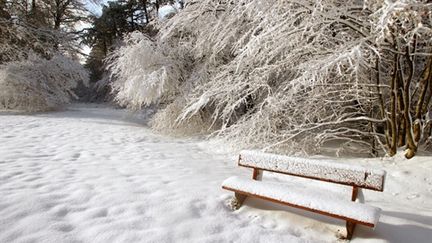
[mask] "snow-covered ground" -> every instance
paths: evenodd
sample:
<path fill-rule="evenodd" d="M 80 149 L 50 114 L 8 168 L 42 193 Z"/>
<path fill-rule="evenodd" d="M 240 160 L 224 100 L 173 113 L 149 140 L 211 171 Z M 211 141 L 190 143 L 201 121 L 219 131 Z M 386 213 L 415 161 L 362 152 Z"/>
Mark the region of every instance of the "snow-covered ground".
<path fill-rule="evenodd" d="M 0 112 L 0 242 L 329 242 L 339 241 L 335 232 L 344 232 L 344 222 L 337 220 L 264 202 L 257 199 L 248 199 L 240 210 L 233 212 L 226 206 L 232 194 L 221 189 L 221 182 L 231 175 L 250 176 L 251 171 L 236 167 L 235 153 L 222 152 L 223 146 L 194 139 L 171 138 L 155 134 L 143 125 L 140 120 L 124 111 L 103 106 L 89 105 L 75 105 L 62 112 L 32 115 L 19 115 Z M 432 157 L 418 156 L 409 162 L 401 157 L 387 159 L 344 159 L 348 163 L 358 162 L 387 170 L 386 188 L 384 192 L 365 192 L 366 203 L 383 208 L 381 219 L 375 231 L 358 225 L 352 242 L 431 242 L 432 236 Z M 348 188 L 339 187 L 350 198 Z"/>

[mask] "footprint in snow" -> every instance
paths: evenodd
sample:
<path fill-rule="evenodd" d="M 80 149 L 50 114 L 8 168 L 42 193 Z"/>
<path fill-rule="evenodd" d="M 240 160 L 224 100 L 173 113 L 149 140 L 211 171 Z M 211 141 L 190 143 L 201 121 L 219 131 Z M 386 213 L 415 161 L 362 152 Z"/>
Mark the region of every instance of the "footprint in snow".
<path fill-rule="evenodd" d="M 72 161 L 76 161 L 77 160 L 81 157 L 81 153 L 78 152 L 78 153 L 73 154 L 72 157 Z"/>

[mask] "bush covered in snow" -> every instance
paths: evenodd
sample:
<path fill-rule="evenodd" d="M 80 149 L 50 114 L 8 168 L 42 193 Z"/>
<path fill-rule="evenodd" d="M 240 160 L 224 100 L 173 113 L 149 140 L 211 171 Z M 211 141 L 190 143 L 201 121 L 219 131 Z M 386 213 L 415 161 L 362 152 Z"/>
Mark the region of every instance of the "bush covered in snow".
<path fill-rule="evenodd" d="M 8 109 L 30 111 L 43 111 L 55 109 L 66 103 L 70 102 L 71 98 L 75 96 L 73 91 L 80 82 L 88 83 L 88 72 L 84 70 L 80 64 L 62 55 L 56 55 L 48 60 L 35 55 L 30 55 L 28 59 L 20 61 L 9 62 L 0 66 L 0 109 Z"/>
<path fill-rule="evenodd" d="M 31 52 L 36 53 L 42 56 L 47 56 L 52 54 L 53 44 L 56 38 L 54 33 L 45 29 L 39 29 L 19 23 L 15 23 L 11 20 L 0 18 L 0 64 L 11 61 L 22 60 L 27 58 L 30 51 Z"/>
<path fill-rule="evenodd" d="M 181 66 L 177 65 L 175 61 L 170 58 L 168 53 L 157 45 L 149 38 L 139 32 L 133 32 L 125 39 L 126 43 L 110 55 L 107 60 L 112 79 L 116 81 L 112 85 L 113 91 L 117 94 L 116 99 L 120 104 L 132 108 L 137 109 L 143 106 L 162 101 L 171 100 L 175 94 L 181 78 Z"/>
<path fill-rule="evenodd" d="M 154 119 L 154 124 L 182 129 L 193 119 L 202 121 L 201 126 L 241 146 L 248 145 L 266 146 L 270 149 L 287 148 L 292 151 L 316 152 L 323 145 L 336 142 L 346 149 L 355 144 L 374 154 L 380 149 L 394 156 L 398 147 L 407 147 L 406 157 L 412 157 L 420 145 L 430 141 L 431 122 L 427 117 L 431 110 L 432 84 L 431 66 L 432 62 L 432 7 L 424 1 L 351 1 L 331 0 L 271 1 L 249 0 L 221 1 L 204 0 L 200 1 L 189 1 L 184 10 L 162 24 L 158 37 L 154 41 L 144 37 L 139 41 L 129 39 L 130 44 L 117 51 L 118 58 L 112 69 L 117 78 L 114 83 L 119 100 L 137 106 L 160 103 L 164 106 L 176 101 L 175 109 L 179 115 L 173 115 L 172 109 L 161 109 Z"/>

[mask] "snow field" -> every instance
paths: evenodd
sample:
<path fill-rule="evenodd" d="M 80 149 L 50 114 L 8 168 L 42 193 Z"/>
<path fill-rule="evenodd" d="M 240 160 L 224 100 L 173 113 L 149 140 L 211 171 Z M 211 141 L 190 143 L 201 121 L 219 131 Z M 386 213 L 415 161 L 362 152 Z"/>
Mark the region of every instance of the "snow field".
<path fill-rule="evenodd" d="M 247 218 L 241 220 L 227 208 L 225 202 L 231 195 L 220 190 L 220 183 L 235 165 L 224 155 L 209 154 L 199 147 L 197 142 L 164 138 L 153 134 L 143 126 L 122 120 L 126 114 L 122 111 L 107 109 L 78 109 L 64 112 L 31 116 L 9 115 L 1 116 L 0 149 L 0 242 L 226 242 L 234 239 L 246 242 L 262 237 L 266 239 L 304 241 L 281 230 L 269 235 L 267 230 L 255 224 L 249 224 Z"/>
<path fill-rule="evenodd" d="M 238 167 L 235 154 L 216 153 L 217 148 L 212 144 L 198 140 L 177 139 L 156 135 L 141 124 L 137 123 L 138 119 L 122 111 L 102 106 L 76 105 L 63 112 L 33 115 L 16 115 L 0 112 L 0 242 L 328 242 L 338 241 L 334 233 L 343 229 L 344 222 L 322 216 L 268 203 L 257 199 L 248 199 L 240 210 L 232 212 L 226 204 L 233 194 L 220 188 L 222 181 L 233 175 L 251 177 L 251 170 Z M 367 203 L 384 209 L 375 232 L 364 226 L 356 229 L 353 242 L 427 242 L 432 236 L 432 186 L 430 157 L 419 157 L 406 162 L 399 158 L 385 161 L 375 160 L 360 160 L 362 165 L 379 165 L 388 171 L 384 193 L 364 191 Z M 345 195 L 350 196 L 347 188 L 330 186 L 330 190 L 344 191 Z M 264 179 L 280 181 L 279 177 L 264 174 Z"/>

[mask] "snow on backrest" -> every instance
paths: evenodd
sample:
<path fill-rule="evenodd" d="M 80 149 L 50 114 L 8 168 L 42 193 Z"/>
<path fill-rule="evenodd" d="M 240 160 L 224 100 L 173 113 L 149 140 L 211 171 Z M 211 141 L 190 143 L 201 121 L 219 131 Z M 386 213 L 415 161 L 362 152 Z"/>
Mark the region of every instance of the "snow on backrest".
<path fill-rule="evenodd" d="M 322 180 L 341 184 L 350 185 L 373 190 L 383 191 L 384 187 L 384 180 L 386 172 L 382 170 L 371 169 L 360 166 L 337 163 L 326 160 L 317 160 L 304 158 L 284 156 L 256 151 L 245 150 L 240 153 L 239 166 L 256 168 L 303 177 Z"/>

